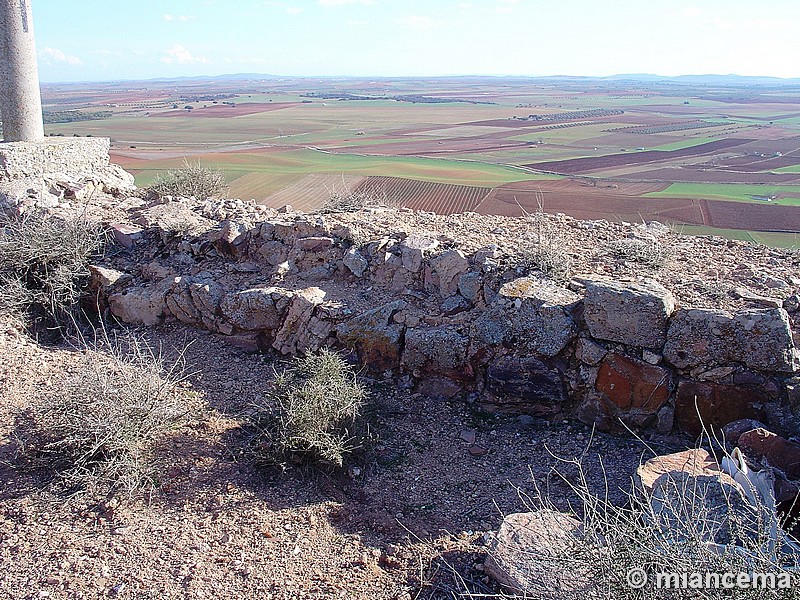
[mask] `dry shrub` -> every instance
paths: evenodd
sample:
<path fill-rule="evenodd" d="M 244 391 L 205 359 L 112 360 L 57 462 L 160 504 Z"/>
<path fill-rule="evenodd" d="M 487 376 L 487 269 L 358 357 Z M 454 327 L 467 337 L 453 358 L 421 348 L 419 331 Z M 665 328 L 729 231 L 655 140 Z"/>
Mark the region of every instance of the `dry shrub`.
<path fill-rule="evenodd" d="M 335 191 L 331 193 L 329 199 L 316 211 L 320 214 L 326 214 L 356 212 L 369 208 L 399 208 L 403 205 L 401 201 L 391 198 L 384 192 L 379 192 L 375 190 L 368 190 L 358 189 L 354 191 L 345 188 L 340 191 Z"/>
<path fill-rule="evenodd" d="M 158 446 L 166 434 L 187 420 L 193 395 L 182 384 L 182 359 L 170 365 L 145 342 L 137 338 L 129 338 L 121 342 L 104 341 L 100 346 L 83 348 L 78 365 L 67 373 L 64 380 L 46 391 L 28 408 L 18 415 L 17 445 L 20 464 L 48 470 L 69 489 L 102 492 L 120 490 L 130 493 L 155 486 L 157 480 Z"/>
<path fill-rule="evenodd" d="M 625 261 L 631 261 L 655 269 L 660 269 L 666 266 L 672 255 L 671 250 L 660 242 L 655 238 L 627 238 L 611 242 L 607 245 L 607 249 L 612 256 Z"/>
<path fill-rule="evenodd" d="M 106 235 L 102 227 L 81 216 L 67 218 L 45 215 L 39 211 L 5 219 L 0 224 L 0 311 L 25 316 L 35 321 L 44 319 L 47 325 L 65 326 L 74 319 L 89 276 L 88 263 L 101 252 L 106 241 Z"/>
<path fill-rule="evenodd" d="M 224 172 L 204 167 L 198 162 L 193 164 L 186 160 L 182 168 L 169 170 L 166 176 L 159 175 L 156 180 L 147 190 L 161 196 L 181 197 L 186 198 L 193 197 L 199 200 L 204 200 L 222 194 L 227 188 Z"/>
<path fill-rule="evenodd" d="M 249 419 L 256 432 L 253 443 L 259 461 L 285 468 L 291 462 L 316 462 L 323 465 L 342 466 L 346 457 L 361 445 L 364 439 L 360 417 L 369 392 L 358 382 L 354 368 L 335 352 L 325 349 L 316 353 L 294 359 L 290 367 L 277 375 L 273 386 L 262 402 L 254 406 Z"/>
<path fill-rule="evenodd" d="M 583 523 L 578 532 L 566 528 L 553 537 L 569 540 L 558 549 L 532 549 L 520 560 L 551 567 L 552 579 L 577 577 L 576 581 L 593 582 L 590 590 L 552 594 L 553 590 L 529 591 L 531 597 L 619 600 L 675 598 L 722 599 L 800 598 L 798 571 L 800 567 L 800 548 L 782 529 L 772 501 L 761 497 L 754 486 L 749 490 L 755 501 L 751 505 L 737 492 L 718 483 L 715 478 L 693 478 L 673 476 L 664 483 L 656 501 L 650 502 L 642 490 L 633 489 L 625 506 L 612 502 L 608 496 L 608 481 L 605 495 L 599 495 L 589 481 L 580 459 L 562 460 L 566 468 L 557 468 L 557 476 L 567 485 L 576 501 L 570 502 L 569 511 Z M 671 573 L 687 574 L 687 582 L 693 574 L 716 574 L 763 573 L 792 578 L 792 589 L 727 589 L 713 586 L 702 589 L 664 587 L 664 582 L 674 585 Z M 535 497 L 523 496 L 529 511 L 548 510 L 563 512 L 550 495 L 540 490 Z M 638 589 L 631 585 L 633 570 L 642 570 L 647 576 L 645 585 Z M 658 586 L 659 574 L 668 574 Z M 557 503 L 564 502 L 561 491 Z"/>
<path fill-rule="evenodd" d="M 543 199 L 539 197 L 537 212 L 529 214 L 518 202 L 517 204 L 525 216 L 529 228 L 521 238 L 515 263 L 520 267 L 528 271 L 536 271 L 558 282 L 564 283 L 569 279 L 572 269 L 572 255 L 567 251 L 568 246 L 567 242 L 559 232 L 557 226 L 545 213 L 543 209 Z"/>

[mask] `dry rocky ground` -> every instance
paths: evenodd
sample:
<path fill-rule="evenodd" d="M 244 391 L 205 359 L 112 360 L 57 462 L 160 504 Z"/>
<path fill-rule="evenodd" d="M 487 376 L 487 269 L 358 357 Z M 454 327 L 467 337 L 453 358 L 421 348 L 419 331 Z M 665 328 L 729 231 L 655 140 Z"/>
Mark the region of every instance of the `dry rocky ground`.
<path fill-rule="evenodd" d="M 9 464 L 15 411 L 52 387 L 71 369 L 80 350 L 40 345 L 9 328 L 0 335 L 0 379 L 3 464 L 0 468 L 0 561 L 3 574 L 0 595 L 10 598 L 388 598 L 450 598 L 466 592 L 491 593 L 499 590 L 480 570 L 485 557 L 485 534 L 496 529 L 505 513 L 524 510 L 536 493 L 534 481 L 566 510 L 570 487 L 553 473 L 556 469 L 573 478 L 575 471 L 557 459 L 584 456 L 589 478 L 599 492 L 606 477 L 612 493 L 623 503 L 635 465 L 653 454 L 642 441 L 595 434 L 582 425 L 511 416 L 493 416 L 466 402 L 430 399 L 401 389 L 392 380 L 370 380 L 374 442 L 345 472 L 329 473 L 296 469 L 283 473 L 258 468 L 240 457 L 241 437 L 239 413 L 271 383 L 276 365 L 271 357 L 243 353 L 209 334 L 172 325 L 148 330 L 148 339 L 171 356 L 191 341 L 185 356 L 189 383 L 205 400 L 189 426 L 173 433 L 164 446 L 161 487 L 147 496 L 99 498 L 66 494 L 40 473 L 20 471 Z M 652 442 L 658 451 L 682 445 L 675 439 Z"/>
<path fill-rule="evenodd" d="M 592 488 L 625 503 L 632 473 L 643 458 L 692 445 L 692 439 L 646 434 L 646 440 L 597 434 L 578 422 L 549 421 L 528 416 L 488 414 L 468 393 L 447 399 L 423 396 L 397 377 L 362 374 L 371 394 L 370 423 L 374 439 L 344 471 L 329 472 L 291 468 L 287 472 L 258 468 L 243 454 L 242 412 L 268 388 L 285 360 L 272 354 L 246 353 L 210 332 L 169 321 L 141 332 L 155 346 L 174 358 L 185 348 L 187 384 L 200 395 L 201 404 L 188 425 L 172 433 L 163 446 L 159 485 L 148 495 L 97 497 L 86 493 L 67 494 L 41 472 L 20 470 L 13 461 L 15 414 L 30 402 L 51 392 L 75 364 L 79 352 L 68 344 L 40 345 L 7 323 L 0 333 L 0 596 L 11 598 L 383 598 L 388 599 L 449 598 L 500 592 L 482 570 L 488 533 L 497 529 L 503 515 L 536 503 L 537 488 L 564 510 L 569 510 L 575 468 L 559 459 L 582 459 Z M 620 278 L 649 275 L 670 289 L 682 306 L 709 306 L 732 309 L 764 304 L 764 297 L 790 298 L 800 285 L 797 253 L 711 238 L 685 238 L 653 225 L 590 223 L 557 216 L 545 218 L 548 233 L 571 256 L 573 273 L 598 273 Z M 514 254 L 530 233 L 531 221 L 469 214 L 445 217 L 431 214 L 380 210 L 369 213 L 328 215 L 325 219 L 344 225 L 365 241 L 400 231 L 428 234 L 467 253 L 496 243 L 501 254 Z M 631 236 L 657 240 L 669 252 L 652 267 L 615 258 L 608 244 Z M 239 201 L 192 204 L 192 212 L 210 220 L 263 218 L 273 212 Z M 180 257 L 144 256 L 131 258 L 122 254 L 114 265 L 124 270 L 137 260 L 143 277 L 149 269 L 163 269 L 162 278 Z M 369 307 L 392 298 L 392 293 L 378 289 L 352 303 L 353 308 Z M 234 283 L 251 276 L 220 260 L 218 266 Z M 136 208 L 142 202 L 113 203 L 114 220 L 125 220 L 125 207 Z M 326 288 L 336 298 L 336 283 Z"/>

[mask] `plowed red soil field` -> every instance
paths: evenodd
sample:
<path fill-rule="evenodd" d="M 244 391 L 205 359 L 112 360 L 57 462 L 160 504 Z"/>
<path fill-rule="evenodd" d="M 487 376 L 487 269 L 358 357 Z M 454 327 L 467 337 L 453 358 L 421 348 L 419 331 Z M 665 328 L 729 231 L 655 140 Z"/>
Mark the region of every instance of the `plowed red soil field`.
<path fill-rule="evenodd" d="M 611 190 L 593 190 L 589 188 L 577 193 L 569 190 L 546 189 L 544 185 L 534 189 L 522 189 L 503 186 L 494 190 L 474 209 L 477 213 L 516 216 L 524 215 L 520 205 L 528 214 L 536 212 L 540 198 L 545 210 L 550 213 L 561 212 L 576 218 L 588 220 L 617 220 L 636 222 L 655 220 L 663 222 L 693 224 L 720 228 L 761 231 L 797 232 L 800 228 L 800 207 L 784 206 L 750 203 L 674 198 L 637 198 L 624 194 L 616 194 Z"/>
<path fill-rule="evenodd" d="M 430 211 L 445 215 L 470 211 L 474 211 L 483 198 L 492 191 L 491 188 L 437 183 L 394 177 L 370 176 L 356 190 L 380 197 L 385 197 L 388 201 L 398 203 L 407 208 Z"/>
<path fill-rule="evenodd" d="M 646 164 L 652 162 L 665 161 L 690 156 L 699 156 L 709 154 L 751 142 L 749 139 L 725 139 L 671 151 L 649 151 L 629 152 L 595 157 L 591 157 L 527 164 L 527 167 L 543 171 L 567 174 L 581 173 L 630 165 Z"/>

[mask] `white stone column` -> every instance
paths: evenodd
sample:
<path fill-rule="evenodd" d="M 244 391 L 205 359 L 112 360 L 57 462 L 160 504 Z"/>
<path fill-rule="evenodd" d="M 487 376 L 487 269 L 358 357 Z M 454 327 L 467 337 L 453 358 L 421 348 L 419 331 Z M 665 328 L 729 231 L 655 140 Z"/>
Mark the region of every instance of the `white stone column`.
<path fill-rule="evenodd" d="M 31 0 L 0 0 L 0 110 L 2 114 L 4 142 L 20 141 L 34 142 L 44 139 L 41 99 L 31 6 Z"/>

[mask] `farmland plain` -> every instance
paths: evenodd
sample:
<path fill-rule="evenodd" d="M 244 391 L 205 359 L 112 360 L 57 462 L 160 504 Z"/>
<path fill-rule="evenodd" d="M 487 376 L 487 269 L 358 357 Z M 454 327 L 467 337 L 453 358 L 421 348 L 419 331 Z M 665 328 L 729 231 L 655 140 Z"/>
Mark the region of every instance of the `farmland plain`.
<path fill-rule="evenodd" d="M 238 76 L 187 80 L 48 85 L 43 90 L 46 111 L 111 112 L 108 118 L 46 125 L 48 135 L 111 137 L 113 160 L 135 174 L 138 185 L 147 186 L 158 174 L 191 160 L 225 171 L 231 195 L 277 206 L 289 203 L 312 211 L 333 191 L 358 189 L 383 195 L 405 206 L 449 214 L 465 211 L 516 215 L 536 210 L 542 198 L 544 210 L 592 219 L 665 221 L 694 234 L 718 234 L 794 247 L 800 228 L 800 86 L 770 82 L 701 82 L 566 78 L 311 79 Z"/>

